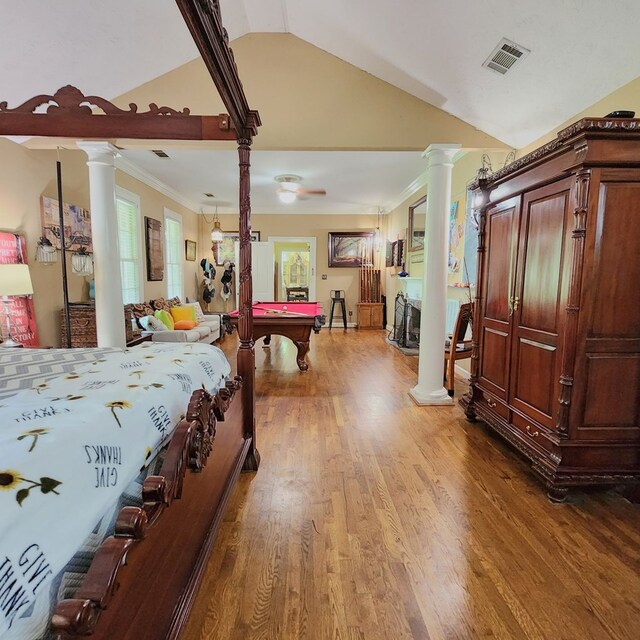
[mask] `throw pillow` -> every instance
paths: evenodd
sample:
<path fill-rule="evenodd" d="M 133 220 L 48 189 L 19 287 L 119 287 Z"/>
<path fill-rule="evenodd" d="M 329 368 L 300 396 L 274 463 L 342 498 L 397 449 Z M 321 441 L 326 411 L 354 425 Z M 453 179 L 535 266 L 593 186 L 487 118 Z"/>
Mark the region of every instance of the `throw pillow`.
<path fill-rule="evenodd" d="M 151 305 L 154 310 L 164 310 L 169 312 L 171 305 L 163 296 L 159 298 L 151 301 Z"/>
<path fill-rule="evenodd" d="M 131 305 L 132 311 L 134 317 L 137 321 L 140 326 L 142 326 L 141 322 L 141 318 L 148 316 L 153 316 L 154 310 L 149 304 L 145 303 L 140 303 Z"/>
<path fill-rule="evenodd" d="M 181 304 L 181 299 L 177 296 L 173 296 L 175 297 L 171 298 L 166 301 L 171 307 L 176 306 Z"/>
<path fill-rule="evenodd" d="M 166 325 L 159 319 L 152 315 L 148 315 L 140 318 L 139 322 L 142 328 L 146 331 L 154 332 L 161 331 L 166 331 L 167 329 Z"/>
<path fill-rule="evenodd" d="M 174 329 L 174 321 L 171 315 L 164 310 L 160 309 L 155 312 L 154 314 L 156 318 L 163 322 L 167 329 L 172 330 Z"/>
<path fill-rule="evenodd" d="M 199 302 L 187 302 L 182 306 L 190 306 L 194 308 L 195 314 L 195 320 L 199 323 L 203 322 L 206 318 L 206 317 Z"/>
<path fill-rule="evenodd" d="M 185 306 L 175 306 L 171 307 L 170 312 L 172 316 L 174 321 L 187 320 L 196 321 L 195 309 L 191 306 Z"/>
<path fill-rule="evenodd" d="M 180 320 L 175 322 L 174 327 L 175 330 L 189 330 L 194 328 L 198 324 L 193 320 Z"/>

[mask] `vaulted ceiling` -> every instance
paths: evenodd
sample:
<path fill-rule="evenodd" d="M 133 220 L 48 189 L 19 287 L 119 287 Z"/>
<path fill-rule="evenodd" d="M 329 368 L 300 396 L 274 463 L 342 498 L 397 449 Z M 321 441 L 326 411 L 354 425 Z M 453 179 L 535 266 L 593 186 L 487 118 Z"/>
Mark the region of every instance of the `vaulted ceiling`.
<path fill-rule="evenodd" d="M 250 33 L 289 33 L 414 96 L 458 118 L 510 146 L 523 147 L 623 85 L 640 76 L 640 53 L 637 32 L 640 21 L 640 1 L 624 0 L 604 4 L 601 0 L 560 1 L 556 0 L 449 0 L 322 0 L 221 0 L 223 19 L 232 40 Z M 74 84 L 87 93 L 114 99 L 197 58 L 198 54 L 173 0 L 112 0 L 100 3 L 81 0 L 59 0 L 55 2 L 0 0 L 0 60 L 0 98 L 13 106 L 38 93 L 52 93 L 64 84 Z M 503 36 L 532 51 L 504 77 L 481 66 Z M 278 90 L 278 69 L 273 69 L 273 87 Z M 313 77 L 313 68 L 304 71 Z"/>

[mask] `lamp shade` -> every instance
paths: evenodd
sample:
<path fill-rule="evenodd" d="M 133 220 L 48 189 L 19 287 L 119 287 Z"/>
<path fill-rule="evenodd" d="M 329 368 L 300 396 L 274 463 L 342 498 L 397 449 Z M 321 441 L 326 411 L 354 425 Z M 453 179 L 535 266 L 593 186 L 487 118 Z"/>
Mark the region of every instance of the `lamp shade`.
<path fill-rule="evenodd" d="M 57 261 L 57 251 L 50 241 L 44 236 L 42 236 L 37 245 L 36 256 L 36 260 L 40 263 L 47 265 L 51 265 Z"/>
<path fill-rule="evenodd" d="M 91 255 L 84 251 L 78 251 L 77 253 L 73 254 L 71 262 L 72 262 L 72 270 L 74 274 L 82 276 L 89 276 L 93 274 L 93 261 Z"/>
<path fill-rule="evenodd" d="M 29 271 L 28 265 L 24 264 L 0 264 L 0 296 L 28 295 L 33 293 L 33 289 Z"/>

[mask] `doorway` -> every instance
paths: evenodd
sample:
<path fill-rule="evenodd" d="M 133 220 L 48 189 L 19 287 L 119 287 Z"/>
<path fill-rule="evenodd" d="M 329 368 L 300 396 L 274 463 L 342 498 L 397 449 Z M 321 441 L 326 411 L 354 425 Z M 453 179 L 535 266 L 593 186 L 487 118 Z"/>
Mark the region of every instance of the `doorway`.
<path fill-rule="evenodd" d="M 285 301 L 292 299 L 316 301 L 316 237 L 274 237 L 270 236 L 269 241 L 273 243 L 275 264 L 275 292 L 277 301 Z"/>

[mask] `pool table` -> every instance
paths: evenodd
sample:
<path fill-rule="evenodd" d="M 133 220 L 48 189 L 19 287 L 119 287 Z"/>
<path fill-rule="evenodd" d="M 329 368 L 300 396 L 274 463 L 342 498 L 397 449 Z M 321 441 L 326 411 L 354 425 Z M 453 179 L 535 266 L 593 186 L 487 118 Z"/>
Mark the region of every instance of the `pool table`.
<path fill-rule="evenodd" d="M 305 357 L 309 349 L 309 341 L 312 329 L 317 334 L 325 321 L 321 304 L 316 302 L 254 302 L 253 307 L 253 337 L 254 341 L 264 336 L 264 344 L 269 346 L 272 334 L 281 335 L 290 339 L 296 346 L 298 351 L 296 360 L 300 371 L 306 371 L 308 367 Z M 238 310 L 234 310 L 225 319 L 225 324 L 229 333 L 238 323 Z"/>

